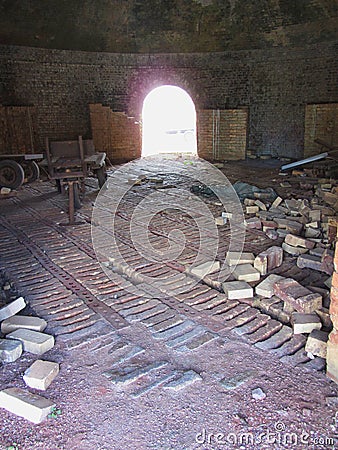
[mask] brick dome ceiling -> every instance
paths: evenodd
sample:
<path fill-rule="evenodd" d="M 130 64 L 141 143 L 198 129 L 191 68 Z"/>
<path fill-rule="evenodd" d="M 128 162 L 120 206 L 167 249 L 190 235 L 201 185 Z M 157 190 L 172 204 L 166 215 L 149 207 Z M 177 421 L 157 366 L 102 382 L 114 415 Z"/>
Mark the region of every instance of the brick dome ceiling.
<path fill-rule="evenodd" d="M 337 40 L 337 28 L 338 0 L 80 0 L 0 0 L 0 43 L 48 48 L 127 53 L 168 53 L 215 52 L 231 50 L 278 47 L 291 47 Z"/>

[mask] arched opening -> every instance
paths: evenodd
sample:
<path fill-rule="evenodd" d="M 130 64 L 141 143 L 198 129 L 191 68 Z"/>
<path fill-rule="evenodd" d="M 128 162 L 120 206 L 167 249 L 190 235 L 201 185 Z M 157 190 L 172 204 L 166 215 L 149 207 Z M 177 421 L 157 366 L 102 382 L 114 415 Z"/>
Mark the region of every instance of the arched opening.
<path fill-rule="evenodd" d="M 164 85 L 153 90 L 147 95 L 143 103 L 142 116 L 142 156 L 145 156 L 164 153 L 197 153 L 196 124 L 196 112 L 194 103 L 188 93 L 182 89 L 176 86 Z"/>

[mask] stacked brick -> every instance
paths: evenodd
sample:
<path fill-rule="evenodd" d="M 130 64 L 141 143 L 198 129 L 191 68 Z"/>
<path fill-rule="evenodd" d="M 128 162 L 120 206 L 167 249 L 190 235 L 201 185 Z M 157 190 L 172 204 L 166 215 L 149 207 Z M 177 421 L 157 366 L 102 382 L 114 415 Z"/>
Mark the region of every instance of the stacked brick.
<path fill-rule="evenodd" d="M 228 160 L 238 160 L 245 159 L 246 155 L 247 131 L 247 123 L 248 113 L 246 109 L 231 109 L 227 110 L 202 110 L 198 112 L 197 117 L 198 151 L 199 156 L 207 160 L 221 161 Z"/>
<path fill-rule="evenodd" d="M 327 345 L 327 375 L 338 384 L 338 246 L 336 240 L 336 244 L 334 260 L 334 267 L 335 271 L 333 272 L 330 300 L 331 298 L 330 309 L 330 316 L 334 327 L 332 332 L 330 333 L 329 338 Z M 338 228 L 337 230 L 337 239 L 338 237 Z"/>
<path fill-rule="evenodd" d="M 0 154 L 21 154 L 34 152 L 34 141 L 36 140 L 35 133 L 35 110 L 33 107 L 25 106 L 0 106 Z"/>
<path fill-rule="evenodd" d="M 338 141 L 338 126 L 337 122 L 338 110 L 338 103 L 332 103 L 330 104 L 316 104 L 306 105 L 305 112 L 305 124 L 304 147 L 304 157 L 310 156 L 329 150 L 314 141 L 316 138 L 330 145 L 334 146 Z"/>
<path fill-rule="evenodd" d="M 106 153 L 109 159 L 113 162 L 128 161 L 141 157 L 141 136 L 140 127 L 134 118 L 127 117 L 126 113 L 118 112 L 113 112 L 110 107 L 104 106 L 101 104 L 89 104 L 92 135 L 96 151 L 101 151 Z"/>

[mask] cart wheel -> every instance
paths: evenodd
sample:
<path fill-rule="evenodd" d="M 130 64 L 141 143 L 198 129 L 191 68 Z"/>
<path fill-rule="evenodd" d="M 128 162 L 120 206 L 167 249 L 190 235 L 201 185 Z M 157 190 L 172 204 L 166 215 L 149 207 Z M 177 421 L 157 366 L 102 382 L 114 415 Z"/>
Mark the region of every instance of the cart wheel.
<path fill-rule="evenodd" d="M 25 177 L 25 181 L 26 183 L 30 183 L 35 181 L 39 179 L 40 175 L 40 170 L 38 164 L 34 161 L 30 161 L 26 162 L 22 162 L 21 164 L 24 170 Z"/>
<path fill-rule="evenodd" d="M 107 177 L 106 171 L 104 166 L 102 167 L 101 167 L 95 171 L 98 181 L 100 189 L 101 188 L 102 188 L 106 181 Z"/>
<path fill-rule="evenodd" d="M 12 189 L 16 189 L 22 185 L 24 181 L 24 171 L 20 164 L 13 160 L 4 160 L 0 162 L 0 186 L 5 187 Z"/>
<path fill-rule="evenodd" d="M 80 209 L 82 206 L 80 199 L 79 192 L 79 187 L 77 183 L 74 183 L 74 208 L 76 209 Z"/>

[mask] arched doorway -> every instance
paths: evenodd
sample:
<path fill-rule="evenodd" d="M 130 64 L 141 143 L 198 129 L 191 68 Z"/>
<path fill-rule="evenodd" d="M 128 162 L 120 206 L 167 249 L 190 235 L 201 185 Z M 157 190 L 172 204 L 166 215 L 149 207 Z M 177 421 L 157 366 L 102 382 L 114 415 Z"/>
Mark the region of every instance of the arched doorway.
<path fill-rule="evenodd" d="M 194 104 L 188 93 L 179 87 L 170 85 L 164 85 L 151 91 L 146 97 L 143 104 L 142 115 L 142 156 L 165 153 L 197 153 L 196 124 L 196 112 Z"/>

